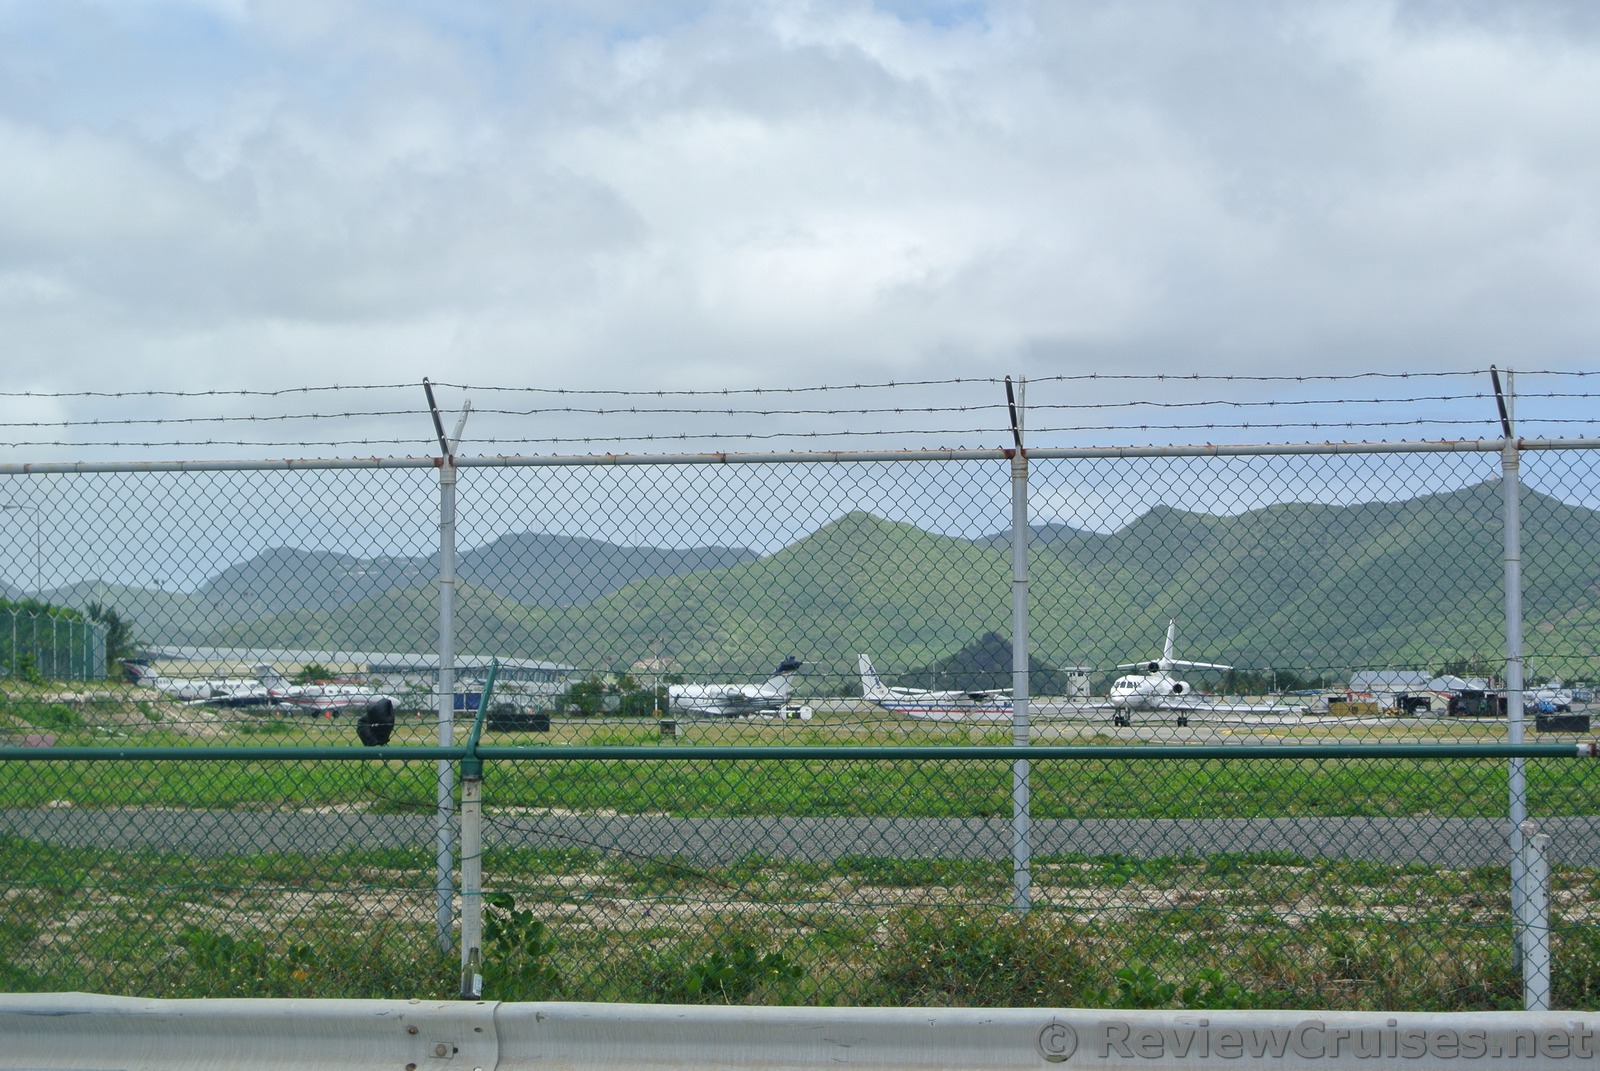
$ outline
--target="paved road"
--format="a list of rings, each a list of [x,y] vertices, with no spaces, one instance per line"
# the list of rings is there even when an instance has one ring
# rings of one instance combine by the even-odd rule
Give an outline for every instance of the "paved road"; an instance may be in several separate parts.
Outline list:
[[[1011,856],[1011,825],[1008,818],[689,818],[533,813],[486,815],[484,837],[486,849],[579,847],[635,856],[681,858],[705,865],[755,854],[814,862],[852,856],[1009,860]],[[1350,818],[1034,820],[1033,841],[1035,854],[1125,855],[1143,858],[1249,852],[1282,852],[1304,857],[1352,858],[1395,864],[1415,862],[1457,868],[1504,863],[1508,855],[1507,823],[1499,819],[1416,817],[1354,817]],[[269,853],[336,854],[353,850],[433,846],[435,826],[432,815],[379,815],[344,812],[269,812],[135,808],[102,809],[42,808],[0,811],[0,831],[61,846],[180,852],[200,857]],[[1544,819],[1540,829],[1551,835],[1554,862],[1600,867],[1600,817]]]

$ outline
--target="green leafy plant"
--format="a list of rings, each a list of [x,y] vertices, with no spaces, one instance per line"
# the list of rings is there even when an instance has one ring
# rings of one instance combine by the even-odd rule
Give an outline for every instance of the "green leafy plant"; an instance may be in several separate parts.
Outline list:
[[[53,703],[35,707],[22,707],[19,711],[24,719],[38,728],[53,730],[65,730],[83,728],[83,716],[76,710],[63,704]]]
[[[35,655],[29,651],[24,651],[17,655],[14,670],[14,676],[20,681],[32,684],[39,684],[44,682],[44,678],[38,667]]]
[[[246,939],[189,925],[180,932],[178,943],[186,951],[194,971],[206,977],[215,996],[261,996],[276,995],[298,988],[298,984],[311,981],[319,958],[311,945],[303,942],[291,943],[285,951],[271,948],[259,937]]]
[[[1112,1007],[1136,1009],[1150,1009],[1166,1007],[1172,1003],[1178,991],[1178,985],[1164,980],[1148,964],[1134,964],[1119,969],[1113,974],[1114,984],[1112,988],[1098,991],[1096,1002]]]
[[[547,999],[561,987],[561,975],[551,963],[557,944],[546,923],[536,917],[530,909],[517,909],[513,895],[502,893],[484,894],[483,955],[485,996],[492,994],[496,999]]]
[[[933,915],[915,915],[904,921],[900,934],[885,950],[873,994],[874,1001],[912,1005],[957,1006],[990,1005],[1023,1007],[1066,1006],[1081,1003],[1093,974],[1092,961],[1078,933],[1070,927],[1045,920]]]
[[[736,938],[727,947],[714,949],[709,955],[689,966],[684,983],[684,991],[690,1001],[719,1001],[735,1004],[767,985],[799,980],[802,970],[779,951],[763,952],[745,940]]]
[[[1290,994],[1271,990],[1260,992],[1248,989],[1216,967],[1199,970],[1177,993],[1179,1003],[1185,1008],[1199,1010],[1238,1009],[1256,1009],[1288,1006],[1293,1000]]]

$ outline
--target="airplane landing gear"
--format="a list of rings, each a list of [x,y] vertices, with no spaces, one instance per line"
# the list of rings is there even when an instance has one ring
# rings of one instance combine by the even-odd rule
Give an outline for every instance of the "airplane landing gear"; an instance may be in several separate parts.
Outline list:
[[[1181,714],[1176,717],[1176,725],[1179,727],[1187,727],[1189,719],[1187,715]]]
[[[1112,721],[1114,726],[1124,727],[1131,725],[1131,719],[1129,715],[1120,712],[1113,715]]]

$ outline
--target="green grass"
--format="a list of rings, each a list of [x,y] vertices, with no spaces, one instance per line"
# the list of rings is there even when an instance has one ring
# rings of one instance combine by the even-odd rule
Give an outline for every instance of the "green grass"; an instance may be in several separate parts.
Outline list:
[[[816,816],[997,817],[1011,813],[1009,761],[832,759],[705,761],[564,759],[562,745],[629,747],[661,744],[652,721],[612,718],[556,718],[549,733],[489,733],[485,743],[527,747],[538,759],[490,762],[485,774],[486,807],[537,807],[693,816],[760,815]],[[1506,813],[1507,765],[1505,759],[1302,759],[1263,756],[1259,750],[1238,759],[1157,759],[1032,760],[1034,815],[1039,818],[1184,818],[1413,815],[1491,817]],[[196,768],[174,761],[63,762],[41,747],[27,752],[26,775],[0,779],[0,807],[37,806],[68,799],[78,806],[184,806],[210,808],[340,805],[395,812],[433,809],[435,761],[229,761]],[[88,701],[72,706],[44,702],[41,694],[0,701],[0,740],[50,724],[58,746],[191,747],[200,761],[209,747],[356,746],[352,718],[319,719],[271,711],[212,711],[171,703]],[[856,746],[1007,744],[1009,727],[912,723],[864,711],[831,711],[810,722],[697,720],[686,721],[679,745]],[[1500,740],[1505,727],[1466,719],[1399,719],[1366,726],[1300,728],[1268,738],[1308,742]],[[1528,759],[1529,810],[1545,814],[1600,815],[1600,780],[1577,758]],[[1098,721],[1045,724],[1037,737],[1045,744],[1110,743]],[[426,715],[402,718],[394,745],[435,746],[438,731]]]
[[[687,817],[777,815],[806,816],[1004,817],[1010,815],[1011,768],[1005,760],[570,760],[553,749],[548,760],[494,760],[485,765],[485,807],[542,807],[627,813],[665,813]],[[1136,759],[1033,760],[1033,813],[1036,818],[1202,818],[1332,816],[1498,817],[1505,813],[1508,788],[1504,759],[1294,759],[1255,756],[1238,759]],[[0,783],[0,807],[38,806],[65,799],[81,807],[174,806],[223,809],[268,806],[352,805],[381,812],[428,811],[434,807],[436,772],[433,761],[203,761],[124,759],[116,762],[52,760],[48,749],[40,749]],[[1528,804],[1531,814],[1600,815],[1600,778],[1574,776],[1575,759],[1527,759]]]
[[[1457,1010],[1518,1007],[1521,983],[1511,965],[1504,868],[1455,871],[1273,855],[1156,859],[1066,856],[1041,859],[1035,869],[1035,909],[1023,918],[1009,909],[1008,866],[959,860],[844,859],[828,864],[799,864],[754,856],[709,869],[581,851],[491,851],[484,861],[491,897],[484,953],[486,997],[511,1000],[539,999],[912,1006],[1252,1007]],[[44,848],[19,838],[0,836],[0,983],[14,991],[77,990],[157,996],[451,997],[458,987],[457,958],[433,948],[431,862],[428,850],[198,860],[173,855]],[[1592,870],[1560,868],[1555,980],[1558,1007],[1600,1008],[1600,943],[1584,920],[1600,901],[1600,881]]]
[[[837,1004],[1076,1004],[1107,1007],[1493,1008],[1517,1006],[1519,986],[1509,955],[1507,872],[1501,866],[1466,870],[1303,858],[1280,852],[1144,859],[1129,855],[1037,857],[1033,872],[1035,909],[1023,920],[1010,911],[1010,866],[970,860],[850,857],[823,864],[750,856],[710,868],[671,858],[489,846],[485,884],[515,904],[485,956],[495,998]],[[457,987],[455,956],[434,950],[433,860],[429,849],[195,859],[183,855],[52,848],[0,835],[0,986],[14,991],[72,989],[160,996],[453,996]],[[1012,769],[1006,759],[569,759],[559,744],[657,744],[652,725],[591,718],[559,723],[551,734],[493,734],[488,742],[539,745],[535,756],[486,764],[484,806],[505,827],[540,813],[1007,818]],[[1391,815],[1500,817],[1506,811],[1504,759],[1310,759],[1257,753],[1239,758],[1033,760],[1035,818],[1204,818]],[[0,806],[148,807],[275,811],[328,806],[359,811],[433,813],[435,761],[212,760],[196,745],[193,760],[64,761],[42,747],[7,765]],[[690,724],[685,744],[1004,743],[1003,729],[811,723]],[[1557,868],[1553,883],[1565,921],[1556,932],[1557,1005],[1600,1009],[1600,945],[1585,922],[1600,903],[1600,877],[1593,870]],[[1600,768],[1573,758],[1526,761],[1531,814],[1600,815]],[[348,722],[250,715],[210,721],[203,745],[351,744]],[[191,728],[133,707],[60,729],[60,743],[192,744]],[[431,725],[403,724],[397,743],[433,744]],[[1481,729],[1434,722],[1408,732]]]

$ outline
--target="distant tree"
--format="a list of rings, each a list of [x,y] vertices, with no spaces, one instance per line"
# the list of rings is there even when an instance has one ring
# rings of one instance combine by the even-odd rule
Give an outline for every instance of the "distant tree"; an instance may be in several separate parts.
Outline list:
[[[1493,675],[1486,659],[1481,656],[1460,657],[1446,661],[1439,671],[1439,675],[1466,678],[1481,677],[1486,678]]]
[[[89,602],[86,607],[86,614],[89,621],[102,625],[106,631],[106,669],[109,674],[116,674],[123,660],[137,657],[137,643],[130,627],[115,610],[96,602]]]
[[[293,683],[300,684],[311,684],[329,680],[335,675],[330,668],[314,662],[304,665],[292,678]]]
[[[658,689],[636,689],[622,692],[617,713],[626,716],[650,717],[658,712],[665,712],[668,708],[667,692],[665,688]]]
[[[608,687],[598,678],[592,676],[586,680],[577,682],[570,686],[562,698],[562,706],[569,709],[575,708],[581,716],[592,716],[602,712],[604,708],[604,698]]]
[[[43,678],[38,669],[34,654],[30,651],[23,651],[17,657],[13,675],[22,682],[37,684],[43,682]]]

